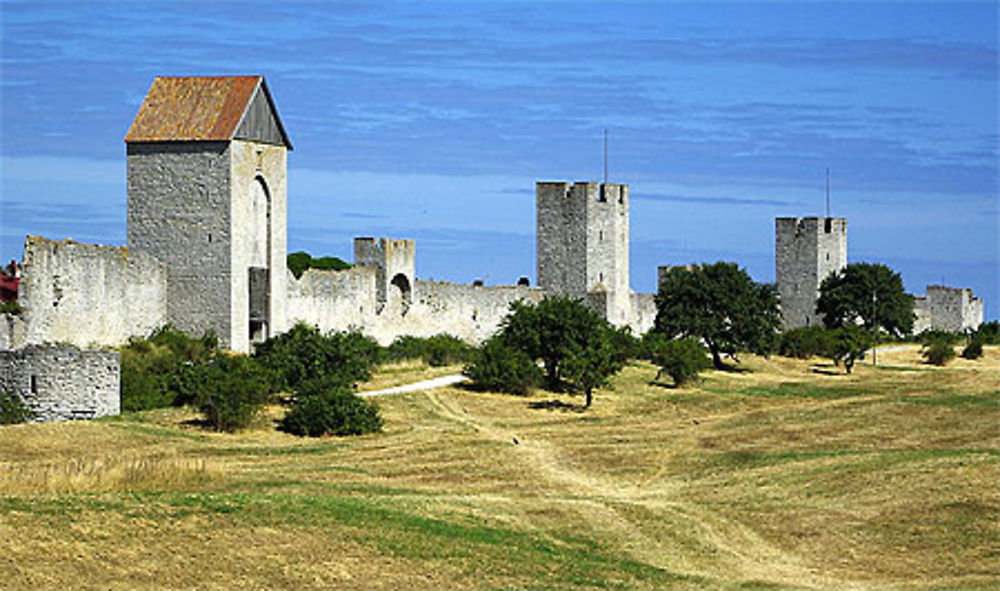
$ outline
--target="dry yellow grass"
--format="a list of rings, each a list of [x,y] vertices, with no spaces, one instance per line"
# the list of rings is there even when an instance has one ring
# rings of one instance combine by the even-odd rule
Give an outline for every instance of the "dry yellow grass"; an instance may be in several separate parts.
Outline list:
[[[1000,587],[1000,349],[990,348],[978,362],[958,360],[941,369],[923,365],[916,347],[879,354],[879,366],[860,365],[847,377],[820,360],[744,359],[745,373],[710,372],[700,384],[679,390],[652,383],[656,369],[644,364],[630,365],[585,413],[578,398],[541,392],[527,398],[475,393],[453,388],[381,399],[386,432],[361,438],[304,440],[274,431],[275,408],[252,430],[235,435],[207,434],[191,422],[191,411],[170,410],[100,422],[0,427],[0,581],[12,588],[598,589],[782,589],[984,589]],[[380,388],[429,375],[417,366],[392,369],[377,378]]]

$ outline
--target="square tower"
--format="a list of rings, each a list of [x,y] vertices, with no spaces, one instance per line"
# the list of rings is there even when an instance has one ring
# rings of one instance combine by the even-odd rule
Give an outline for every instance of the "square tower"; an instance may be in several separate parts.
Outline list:
[[[392,313],[399,315],[406,315],[413,301],[413,287],[415,283],[415,244],[413,240],[363,237],[356,237],[354,241],[354,254],[355,264],[360,267],[372,267],[376,269],[376,313],[380,314],[387,309]]]
[[[586,299],[614,324],[628,324],[631,314],[629,275],[629,187],[624,184],[601,184],[594,182],[538,182],[536,186],[537,214],[537,262],[538,286],[552,293]]]
[[[193,334],[214,330],[225,348],[248,353],[253,345],[284,329],[286,289],[286,152],[292,148],[262,76],[233,77],[156,77],[127,135],[128,241],[130,248],[150,253],[167,265],[167,318],[175,327]]]
[[[821,323],[822,319],[815,312],[821,283],[827,276],[844,268],[847,263],[847,218],[817,217],[802,218],[776,218],[775,231],[775,276],[780,298],[783,324],[786,329]]]

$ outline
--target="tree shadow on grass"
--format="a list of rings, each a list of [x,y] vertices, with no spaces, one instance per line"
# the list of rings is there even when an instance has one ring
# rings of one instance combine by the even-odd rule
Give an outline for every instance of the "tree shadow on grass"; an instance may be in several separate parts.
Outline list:
[[[573,404],[554,399],[540,401],[527,403],[528,408],[538,410],[547,410],[551,411],[556,410],[563,412],[570,412],[581,413],[585,411],[585,408],[581,405]]]
[[[821,363],[812,365],[811,372],[824,375],[837,376],[845,375],[845,373],[838,368],[834,363]]]

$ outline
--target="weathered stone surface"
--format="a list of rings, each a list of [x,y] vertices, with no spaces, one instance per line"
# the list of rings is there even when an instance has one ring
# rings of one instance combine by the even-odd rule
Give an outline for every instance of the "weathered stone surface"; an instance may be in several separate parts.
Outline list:
[[[956,332],[977,329],[983,320],[983,301],[973,295],[973,290],[969,288],[958,288],[939,285],[927,285],[925,296],[914,297],[915,320],[913,333],[918,334],[928,329],[935,329]]]
[[[828,275],[845,267],[847,263],[847,220],[843,218],[775,218],[775,276],[780,298],[783,324],[786,329],[821,323],[821,319],[816,312],[820,284]]]
[[[118,345],[133,335],[146,335],[167,320],[166,270],[163,264],[150,255],[121,247],[86,244],[66,240],[57,242],[30,235],[26,240],[19,295],[23,328],[16,319],[8,321],[10,337],[3,348],[12,349],[28,344],[60,342],[83,346]]]
[[[90,418],[120,414],[120,359],[117,352],[101,350],[83,350],[69,345],[30,345],[16,350],[0,351],[0,390],[17,394],[35,414],[34,420],[41,422]]]

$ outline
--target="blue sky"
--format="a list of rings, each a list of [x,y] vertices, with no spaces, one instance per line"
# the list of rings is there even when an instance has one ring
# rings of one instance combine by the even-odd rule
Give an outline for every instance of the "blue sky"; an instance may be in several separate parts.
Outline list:
[[[632,186],[632,286],[639,291],[653,291],[656,265],[736,260],[759,281],[773,281],[774,217],[823,215],[825,168],[832,173],[833,213],[849,219],[849,260],[884,262],[901,273],[908,290],[921,293],[928,282],[970,287],[986,299],[988,319],[999,316],[1000,249],[997,3],[579,3],[161,2],[1,2],[2,56],[0,175],[0,256],[20,258],[25,234],[117,244],[125,240],[124,135],[155,75],[264,74],[295,147],[289,158],[289,248],[350,258],[353,235],[383,235],[417,239],[417,276],[462,282],[513,283],[520,275],[534,276],[534,181],[601,179],[603,134],[610,130],[610,179]]]

